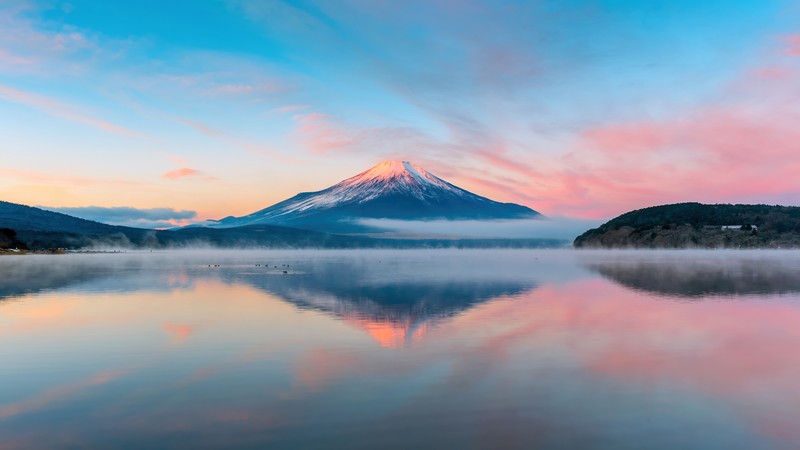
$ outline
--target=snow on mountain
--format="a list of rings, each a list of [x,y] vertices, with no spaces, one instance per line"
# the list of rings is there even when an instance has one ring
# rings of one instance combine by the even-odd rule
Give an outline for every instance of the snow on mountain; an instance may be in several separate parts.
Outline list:
[[[276,224],[329,231],[343,231],[340,226],[364,218],[383,218],[413,220],[440,219],[504,219],[537,217],[539,213],[527,207],[511,203],[500,203],[464,190],[437,177],[416,164],[406,161],[384,161],[366,171],[321,191],[303,193],[259,211],[243,217],[228,217],[210,225],[216,227],[231,227],[256,224]]]
[[[428,199],[433,199],[444,192],[455,195],[469,195],[469,193],[446,182],[431,174],[415,164],[405,161],[385,161],[362,173],[341,182],[308,198],[301,199],[275,211],[270,211],[269,217],[279,217],[285,214],[313,209],[322,209],[348,203],[365,203],[385,195],[398,194],[410,195],[424,202]]]

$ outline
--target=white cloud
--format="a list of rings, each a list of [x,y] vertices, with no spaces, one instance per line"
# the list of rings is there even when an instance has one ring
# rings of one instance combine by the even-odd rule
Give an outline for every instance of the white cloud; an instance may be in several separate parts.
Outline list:
[[[492,221],[472,220],[444,220],[414,221],[387,219],[363,219],[358,222],[363,225],[382,229],[396,236],[492,238],[522,238],[573,239],[587,230],[598,226],[603,222],[599,220],[585,220],[554,217],[543,219],[491,220]]]

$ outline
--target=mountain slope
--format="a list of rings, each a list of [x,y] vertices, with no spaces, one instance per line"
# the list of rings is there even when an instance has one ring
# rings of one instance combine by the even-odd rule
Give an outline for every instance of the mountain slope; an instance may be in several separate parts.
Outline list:
[[[354,220],[369,218],[382,218],[408,220],[452,219],[511,219],[541,217],[539,213],[527,207],[511,203],[500,203],[464,190],[437,177],[415,164],[405,161],[385,161],[368,170],[321,191],[303,193],[259,211],[243,217],[228,217],[210,225],[214,227],[231,227],[266,223],[329,231],[352,230]]]

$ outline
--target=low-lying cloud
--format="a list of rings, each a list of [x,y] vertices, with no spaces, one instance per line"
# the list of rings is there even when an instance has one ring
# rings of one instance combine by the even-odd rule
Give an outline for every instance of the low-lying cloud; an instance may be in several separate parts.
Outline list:
[[[527,238],[560,239],[572,240],[576,237],[589,229],[598,227],[604,221],[567,218],[551,217],[544,219],[486,220],[441,220],[415,221],[388,219],[363,219],[358,222],[363,225],[386,230],[386,233],[400,237],[447,237],[470,238]]]
[[[80,218],[108,224],[141,228],[169,228],[190,223],[198,216],[195,210],[176,210],[172,208],[145,208],[121,207],[108,207],[90,206],[88,207],[41,207],[47,210],[58,212]]]

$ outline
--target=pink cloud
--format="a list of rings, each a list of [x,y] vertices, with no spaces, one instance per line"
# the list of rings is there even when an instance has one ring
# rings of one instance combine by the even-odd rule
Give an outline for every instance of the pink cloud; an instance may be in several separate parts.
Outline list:
[[[540,204],[540,199],[528,195],[518,189],[515,182],[501,182],[493,181],[491,176],[474,177],[456,172],[453,178],[464,188],[488,197],[494,200],[503,201],[516,202],[533,207]]]
[[[528,178],[543,178],[544,175],[529,165],[519,160],[519,158],[512,159],[507,157],[502,149],[484,149],[477,152],[477,155],[485,162],[494,167],[522,175]]]
[[[724,108],[709,108],[680,119],[605,126],[587,130],[580,145],[584,147],[572,160],[576,168],[574,173],[562,172],[558,177],[563,188],[571,181],[585,189],[579,197],[609,205],[605,213],[614,213],[615,208],[628,209],[651,204],[694,200],[709,201],[734,201],[745,198],[761,198],[766,202],[769,197],[791,192],[800,192],[800,184],[794,175],[800,171],[800,161],[796,156],[800,150],[800,134],[795,125],[800,118],[797,113],[787,109],[773,109],[770,114]],[[581,157],[590,162],[581,163]]]
[[[754,72],[756,77],[769,80],[786,80],[793,76],[794,72],[788,68],[782,67],[766,67],[758,69]]]
[[[635,153],[645,149],[657,149],[668,143],[665,135],[657,124],[642,122],[644,123],[629,123],[593,128],[586,130],[581,134],[583,138],[590,141],[604,151],[623,156],[627,153]]]
[[[777,203],[796,193],[800,200],[800,182],[795,175],[800,169],[800,132],[794,124],[800,123],[800,113],[791,100],[799,90],[791,77],[770,79],[748,76],[729,88],[725,103],[699,107],[674,117],[602,124],[590,127],[579,133],[558,152],[540,156],[531,150],[515,147],[514,157],[507,155],[506,148],[510,147],[505,138],[487,133],[469,123],[450,122],[451,133],[456,141],[451,147],[441,146],[444,155],[450,155],[454,162],[440,174],[477,193],[501,200],[522,203],[544,213],[589,218],[608,218],[632,209],[659,204],[689,201],[718,202],[756,202]],[[465,158],[480,161],[479,169],[464,164]],[[527,161],[520,155],[533,153]]]
[[[475,184],[498,196],[522,200],[526,197],[536,202],[526,204],[546,213],[593,218],[607,218],[632,209],[659,204],[688,201],[725,202],[797,203],[800,199],[800,182],[795,175],[800,169],[800,131],[795,125],[800,122],[800,113],[794,100],[800,93],[800,85],[784,58],[763,65],[764,69],[748,70],[723,89],[724,95],[713,103],[667,117],[605,123],[588,127],[582,131],[557,155],[539,159],[535,165],[504,156],[506,144],[501,137],[490,140],[487,146],[470,152],[485,164],[484,182]],[[784,38],[788,43],[800,45],[799,35]],[[509,179],[500,179],[495,175],[500,172],[514,175]]]
[[[784,50],[786,54],[793,56],[800,56],[800,34],[791,34],[787,35],[781,36],[781,40],[785,46]]]
[[[300,143],[308,149],[311,153],[318,154],[322,154],[351,145],[353,140],[348,131],[334,123],[328,115],[314,112],[294,115],[293,118],[297,124],[295,132]]]
[[[203,173],[195,169],[189,168],[179,168],[165,173],[162,176],[163,178],[174,179],[172,180],[188,177],[200,176]]]
[[[532,163],[506,156],[504,140],[492,137],[467,153],[481,161],[484,170],[451,168],[446,176],[467,188],[496,199],[519,202],[545,213],[590,218],[607,218],[632,209],[659,204],[689,201],[718,202],[759,202],[776,203],[792,194],[800,194],[800,182],[795,175],[800,169],[800,132],[794,124],[800,123],[800,114],[789,100],[797,89],[790,78],[771,79],[749,78],[732,89],[729,104],[700,107],[679,117],[612,123],[590,127],[580,133],[561,155],[538,158]]]

